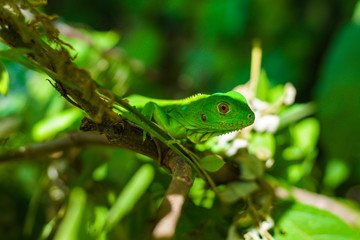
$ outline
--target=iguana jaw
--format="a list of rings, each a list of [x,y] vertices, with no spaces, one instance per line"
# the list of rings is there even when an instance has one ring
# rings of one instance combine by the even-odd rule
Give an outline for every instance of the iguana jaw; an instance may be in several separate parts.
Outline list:
[[[188,122],[188,125],[184,127],[190,130],[192,130],[198,132],[219,132],[221,135],[224,131],[226,133],[239,130],[248,126],[252,125],[254,121],[252,120],[247,119],[240,122],[231,123],[227,122],[222,122],[210,123],[210,122],[198,124],[199,123],[192,123]]]
[[[193,127],[187,128],[187,138],[190,139],[193,143],[203,142],[207,140],[212,137],[221,135],[236,131],[244,128],[252,124],[254,122],[249,120],[250,121],[246,121],[239,123],[231,123],[221,122],[214,124],[206,124],[206,126],[203,125],[199,127],[191,126]],[[221,130],[218,129],[221,128]]]

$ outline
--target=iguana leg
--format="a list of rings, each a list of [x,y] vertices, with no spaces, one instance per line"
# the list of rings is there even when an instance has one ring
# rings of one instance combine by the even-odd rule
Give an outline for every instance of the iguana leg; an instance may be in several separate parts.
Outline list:
[[[142,113],[147,119],[151,120],[153,116],[154,111],[154,107],[152,102],[151,101],[152,104],[149,103],[151,102],[148,103],[144,106],[144,107],[141,112],[142,112]],[[143,133],[143,141],[145,141],[146,137],[146,130],[144,130]]]
[[[169,134],[174,138],[177,139],[185,139],[186,137],[186,129],[178,122],[174,119],[169,116],[160,106],[153,102],[148,102],[144,107],[142,111],[143,114],[149,119],[154,119],[155,122],[159,125]],[[178,140],[173,140],[176,141]]]

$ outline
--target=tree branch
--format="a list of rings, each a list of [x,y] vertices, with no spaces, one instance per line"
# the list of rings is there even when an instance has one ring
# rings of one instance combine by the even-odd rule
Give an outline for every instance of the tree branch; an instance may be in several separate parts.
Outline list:
[[[22,146],[15,149],[5,150],[0,153],[0,162],[38,158],[44,157],[56,152],[63,151],[75,147],[84,147],[94,145],[118,147],[125,148],[149,157],[159,162],[159,164],[163,165],[163,158],[170,149],[163,143],[153,139],[148,136],[144,142],[143,139],[143,130],[136,127],[126,122],[122,122],[112,125],[102,124],[98,124],[91,120],[86,118],[84,118],[81,125],[81,130],[86,131],[93,131],[88,133],[80,132],[73,132],[64,137],[50,141],[28,146]],[[169,169],[168,165],[164,165],[165,169]]]
[[[167,145],[161,142],[156,139],[152,139],[148,134],[144,142],[143,137],[143,130],[137,127],[132,125],[126,121],[122,121],[115,124],[101,123],[97,123],[89,119],[84,118],[81,125],[80,129],[84,131],[93,131],[101,133],[105,135],[109,142],[115,146],[125,148],[132,151],[142,154],[151,158],[159,162],[159,164],[163,166],[163,159],[166,154],[170,149]],[[164,167],[168,169],[167,165]]]
[[[153,230],[152,235],[155,239],[170,239],[174,236],[176,228],[177,223],[179,219],[182,209],[184,203],[188,193],[193,183],[191,166],[182,158],[178,155],[172,151],[169,151],[164,160],[165,165],[168,165],[173,176],[170,184],[163,201],[158,210],[155,219],[155,225]]]
[[[29,159],[34,158],[40,158],[51,154],[57,152],[63,151],[70,148],[75,147],[82,147],[94,145],[112,146],[106,138],[106,137],[95,133],[91,133],[71,132],[67,136],[50,141],[32,145],[28,146],[22,146],[15,149],[7,150],[0,152],[0,162]]]
[[[51,141],[35,144],[28,146],[22,146],[15,149],[7,150],[0,152],[0,162],[19,160],[44,157],[53,153],[63,151],[70,148],[75,147],[83,147],[87,146],[96,145],[110,146],[110,144],[105,137],[98,134],[92,133],[88,133],[72,132],[65,137],[59,138]]]

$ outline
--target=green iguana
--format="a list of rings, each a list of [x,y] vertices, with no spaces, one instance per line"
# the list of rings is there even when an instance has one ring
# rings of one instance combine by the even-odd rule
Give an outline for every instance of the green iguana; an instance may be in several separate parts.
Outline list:
[[[188,139],[195,143],[205,141],[211,137],[220,135],[241,129],[253,124],[255,117],[253,112],[248,105],[244,96],[237,92],[233,91],[225,93],[216,93],[211,95],[203,94],[198,94],[184,99],[176,100],[171,100],[153,99],[138,95],[132,95],[126,98],[131,106],[135,106],[137,110],[141,111],[146,117],[153,120],[176,140]],[[121,114],[127,119],[132,121],[133,117],[128,111]]]

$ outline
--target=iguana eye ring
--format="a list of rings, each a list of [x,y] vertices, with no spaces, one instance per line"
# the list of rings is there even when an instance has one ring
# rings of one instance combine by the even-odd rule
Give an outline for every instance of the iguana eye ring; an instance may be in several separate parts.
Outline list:
[[[218,108],[221,113],[227,113],[229,110],[229,106],[227,104],[223,103],[222,103],[218,105]]]

